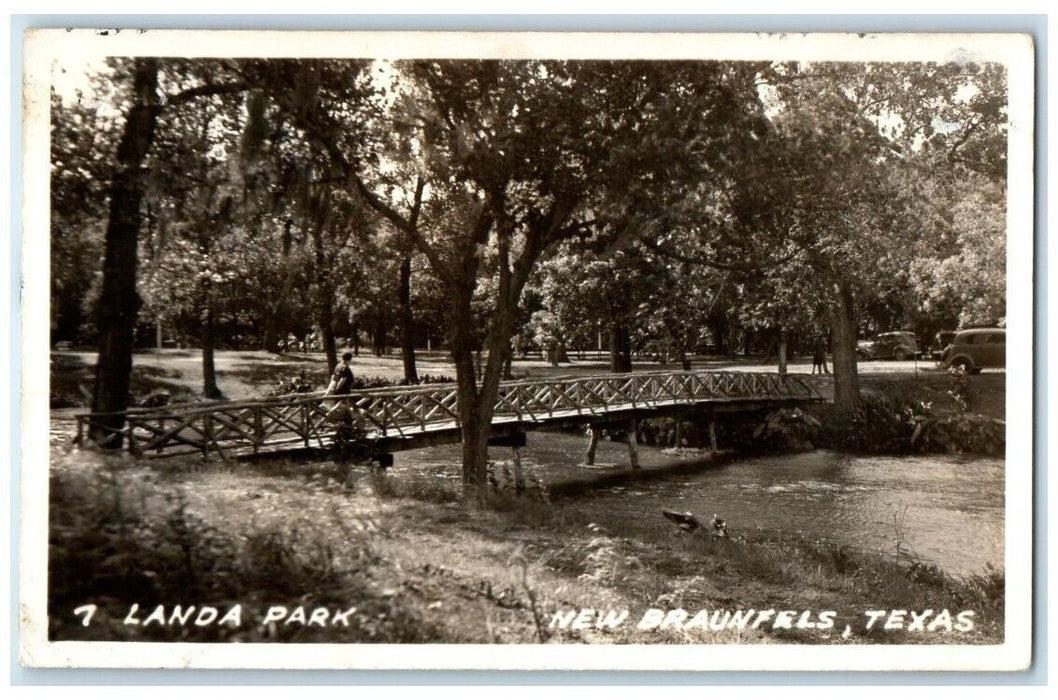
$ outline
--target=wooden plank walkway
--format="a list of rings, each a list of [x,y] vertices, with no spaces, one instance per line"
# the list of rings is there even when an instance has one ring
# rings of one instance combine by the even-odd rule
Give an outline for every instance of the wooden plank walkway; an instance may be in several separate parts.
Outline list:
[[[386,452],[460,440],[457,389],[452,383],[367,390],[340,397],[327,397],[321,394],[298,394],[268,400],[202,404],[179,404],[156,408],[134,408],[124,412],[124,426],[119,430],[105,428],[109,434],[120,435],[129,450],[145,457],[198,453],[208,457],[212,453],[224,458],[309,448],[328,448],[334,441],[335,428],[326,416],[339,401],[349,408],[364,438]],[[574,423],[604,423],[630,417],[645,417],[689,409],[726,411],[799,405],[821,400],[798,376],[760,373],[700,371],[613,374],[505,382],[500,385],[493,421],[494,432],[519,432],[547,426]],[[102,427],[104,414],[78,414],[78,440],[84,439],[93,427]]]

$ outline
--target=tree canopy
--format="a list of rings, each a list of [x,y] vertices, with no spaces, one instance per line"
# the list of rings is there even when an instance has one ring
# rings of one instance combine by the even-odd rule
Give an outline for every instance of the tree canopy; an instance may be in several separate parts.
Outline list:
[[[120,411],[127,404],[131,347],[154,330],[201,346],[208,375],[214,347],[280,347],[284,338],[313,336],[333,367],[342,336],[358,347],[363,333],[377,352],[399,344],[408,381],[416,381],[415,347],[442,340],[456,364],[468,489],[484,485],[485,449],[493,401],[513,347],[535,345],[561,358],[565,348],[594,347],[605,337],[615,372],[631,369],[632,349],[676,361],[695,353],[752,350],[829,333],[835,356],[838,404],[849,409],[857,398],[855,342],[864,333],[907,327],[927,336],[945,327],[1003,322],[1005,311],[1006,79],[1002,68],[989,64],[654,61],[137,59],[117,62],[93,84],[106,111],[52,96],[52,337],[101,347],[96,410]],[[222,394],[207,375],[205,396]]]

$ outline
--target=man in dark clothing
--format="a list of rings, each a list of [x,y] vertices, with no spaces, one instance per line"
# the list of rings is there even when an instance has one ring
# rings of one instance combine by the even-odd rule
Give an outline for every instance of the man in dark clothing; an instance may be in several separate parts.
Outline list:
[[[351,362],[353,356],[351,352],[345,352],[342,356],[342,362],[338,364],[332,376],[331,385],[327,394],[336,395],[344,395],[350,392],[353,386],[353,373],[349,363]]]
[[[813,354],[813,365],[812,374],[816,374],[818,369],[820,374],[830,374],[826,364],[826,343],[822,337],[818,337],[815,346]]]
[[[349,351],[342,354],[342,360],[334,370],[330,383],[325,393],[328,396],[344,396],[352,391],[354,377],[350,365],[353,355]],[[327,413],[326,421],[337,424],[351,424],[354,418],[351,410],[345,401],[337,400]]]
[[[340,465],[345,465],[349,459],[355,459],[358,453],[357,447],[364,435],[363,425],[354,406],[350,406],[348,400],[338,399],[327,413],[326,421],[334,426],[334,453],[336,462]],[[342,354],[342,360],[334,370],[326,395],[343,396],[348,394],[353,390],[354,376],[350,364],[354,356],[350,351]],[[347,480],[353,476],[351,470],[347,475]]]

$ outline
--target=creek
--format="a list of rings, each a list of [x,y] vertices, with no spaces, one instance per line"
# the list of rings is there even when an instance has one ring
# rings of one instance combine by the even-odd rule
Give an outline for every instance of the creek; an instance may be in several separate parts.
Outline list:
[[[622,482],[614,478],[628,471],[627,447],[621,442],[600,441],[595,466],[580,465],[586,440],[571,434],[531,432],[521,457],[522,465],[560,493],[564,482],[602,480],[597,487],[578,490],[562,499],[607,516],[608,521],[649,523],[652,529],[670,526],[660,515],[661,508],[689,511],[706,520],[716,513],[726,520],[731,535],[778,536],[797,534],[887,556],[910,556],[956,575],[981,573],[989,566],[1004,570],[1004,460],[988,458],[966,458],[945,455],[905,456],[856,455],[823,450],[789,454],[713,457],[686,451],[674,452],[639,446],[639,458],[646,474],[640,479]],[[391,473],[396,478],[409,471],[458,481],[459,449],[458,445],[398,453]],[[510,453],[507,448],[493,448],[489,459],[506,460]]]

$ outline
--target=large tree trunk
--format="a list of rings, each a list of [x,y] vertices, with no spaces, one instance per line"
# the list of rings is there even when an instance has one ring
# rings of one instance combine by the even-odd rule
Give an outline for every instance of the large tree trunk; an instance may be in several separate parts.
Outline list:
[[[462,441],[462,476],[466,495],[480,504],[485,502],[487,494],[487,475],[488,437],[492,414],[492,406],[483,401],[483,392],[479,392],[476,369],[473,318],[470,308],[472,291],[455,299],[451,324],[451,352],[456,369],[458,408]]]
[[[314,250],[314,276],[316,285],[317,323],[320,338],[328,364],[328,374],[333,373],[338,363],[333,321],[334,293],[329,268],[330,262],[327,257],[324,242],[324,221],[326,217],[323,212],[318,212],[315,224],[312,228],[312,235]],[[323,198],[318,203],[320,207],[327,207],[327,198]]]
[[[609,327],[610,341],[610,372],[623,373],[632,372],[631,348],[628,328],[621,321],[613,321]]]
[[[387,320],[384,309],[379,309],[375,312],[372,339],[373,351],[376,357],[382,357],[385,353],[386,348]]]
[[[785,328],[780,328],[778,344],[778,370],[779,374],[783,375],[787,374],[787,356],[788,342]]]
[[[317,274],[317,325],[328,365],[328,373],[333,373],[338,363],[336,342],[333,324],[333,294],[329,284],[329,277],[325,274]]]
[[[284,271],[284,278],[280,293],[266,306],[266,317],[264,323],[264,335],[263,344],[266,351],[278,353],[280,340],[284,337],[286,328],[281,328],[281,315],[284,311],[285,301],[289,296],[293,286],[294,276],[289,260],[293,244],[293,237],[292,233],[293,219],[287,219],[284,226],[284,231],[282,239],[282,254],[280,265]]]
[[[479,503],[484,503],[487,496],[487,474],[488,440],[503,369],[509,352],[510,322],[510,310],[504,307],[497,310],[494,322],[496,333],[492,335],[487,349],[488,353],[479,384],[475,391],[467,379],[474,379],[474,374],[466,374],[467,363],[474,364],[473,353],[468,345],[463,345],[456,362],[463,444],[463,475],[465,487],[474,494]],[[468,401],[467,410],[463,409],[465,397]],[[460,373],[464,379],[459,380]]]
[[[208,399],[219,399],[223,396],[217,384],[215,366],[215,336],[214,307],[211,287],[207,284],[205,296],[205,307],[202,322],[202,350],[203,384],[203,396]]]
[[[266,310],[264,322],[262,345],[265,350],[269,352],[275,353],[279,351],[279,323],[278,314],[271,308]]]
[[[716,314],[710,318],[710,324],[714,342],[715,350],[718,355],[726,355],[728,352],[727,335],[727,323],[725,318],[721,314]]]
[[[478,381],[475,369],[475,351],[480,352],[482,343],[476,338],[472,305],[479,259],[472,248],[463,255],[462,283],[452,296],[451,335],[452,354],[456,364],[460,420],[463,440],[463,475],[465,492],[483,505],[487,497],[487,473],[488,439],[504,366],[509,355],[514,331],[515,310],[527,275],[520,276],[518,280],[513,280],[510,264],[510,241],[513,234],[513,224],[505,218],[497,231],[497,252],[498,270],[497,301],[483,345],[488,354]],[[492,220],[482,215],[475,229],[475,238],[485,241]]]
[[[160,105],[157,99],[158,67],[155,59],[137,59],[133,85],[133,95],[117,155],[118,165],[109,189],[110,203],[98,320],[100,337],[92,406],[92,412],[117,414],[101,417],[101,427],[93,427],[91,438],[109,447],[120,447],[122,440],[111,432],[123,428],[125,420],[122,414],[128,407],[135,323],[141,302],[136,289],[137,246],[144,186],[143,163],[152,144]]]
[[[329,304],[326,309],[321,305],[318,325],[320,334],[328,365],[328,372],[332,374],[338,363],[337,348],[335,334],[333,328],[333,314]]]
[[[465,493],[480,505],[487,499],[487,482],[488,439],[490,430],[491,414],[486,418],[481,412],[482,405],[479,399],[477,390],[464,381],[459,383],[459,408],[462,443],[462,477]]]
[[[837,297],[832,308],[832,329],[834,388],[834,402],[838,411],[847,416],[851,416],[859,399],[856,347],[856,330],[857,324],[854,297],[848,283],[842,282],[837,285]]]
[[[414,345],[413,322],[410,293],[411,267],[411,258],[405,258],[401,264],[398,294],[400,308],[401,348],[405,381],[409,384],[418,383]]]

